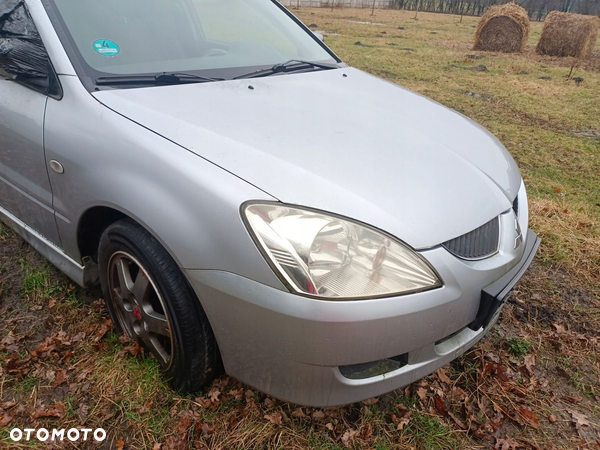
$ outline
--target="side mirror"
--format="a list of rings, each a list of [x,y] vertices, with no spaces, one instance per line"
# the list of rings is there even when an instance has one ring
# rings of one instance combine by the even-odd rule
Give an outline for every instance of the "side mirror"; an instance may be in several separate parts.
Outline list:
[[[318,32],[313,32],[314,35],[322,42],[324,42],[324,38],[323,34],[322,34]]]
[[[8,76],[43,78],[49,78],[49,58],[33,21],[23,1],[5,0],[0,0],[0,67]]]
[[[47,54],[41,41],[20,39],[21,38],[0,38],[0,68],[9,75],[20,77],[48,78],[49,74],[49,62]]]

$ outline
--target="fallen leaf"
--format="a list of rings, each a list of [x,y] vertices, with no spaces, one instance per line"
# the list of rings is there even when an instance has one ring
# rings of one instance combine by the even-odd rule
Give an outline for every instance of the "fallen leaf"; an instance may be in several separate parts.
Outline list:
[[[86,422],[89,408],[87,404],[83,403],[81,403],[77,410],[77,414],[79,418],[81,423],[83,424]]]
[[[193,412],[188,410],[189,411],[183,411],[179,413],[181,417],[181,418],[177,426],[177,430],[176,430],[178,434],[185,434],[192,424],[193,418]]]
[[[534,413],[528,409],[520,406],[519,411],[522,416],[527,422],[530,425],[534,428],[537,429],[539,424],[539,421]]]
[[[417,394],[420,399],[424,404],[426,400],[427,391],[425,388],[420,388],[417,390]]]
[[[467,395],[464,390],[457,386],[455,386],[456,387],[453,387],[450,395],[452,396],[450,397],[460,400],[464,400],[467,396]]]
[[[561,193],[562,191],[562,189],[560,188],[556,188],[555,191],[555,193]]]
[[[56,372],[50,369],[48,369],[45,374],[44,377],[44,378],[50,382],[53,382],[56,376]]]
[[[124,442],[123,439],[120,438],[116,441],[115,446],[116,450],[123,450],[124,446]]]
[[[149,412],[151,407],[152,407],[153,402],[150,400],[146,400],[144,404],[138,410],[139,413],[141,414],[145,414]]]
[[[214,432],[214,429],[207,424],[206,423],[202,423],[201,426],[199,423],[199,428],[201,432],[203,437],[206,437],[210,435]],[[197,427],[198,429],[198,424]]]
[[[577,396],[565,396],[561,398],[568,402],[573,404],[577,404],[583,401],[583,397]]]
[[[140,358],[143,356],[144,352],[144,347],[140,346],[138,342],[135,342],[128,346],[123,348],[123,352],[129,352],[131,356],[135,357],[136,358]]]
[[[554,323],[553,325],[557,333],[560,334],[564,333],[566,331],[565,327],[561,324],[558,324]]]
[[[161,450],[162,446],[162,444],[157,442],[153,444],[152,450]]]
[[[495,354],[490,352],[485,354],[485,357],[495,363],[498,364],[500,361],[499,357]]]
[[[506,368],[503,366],[499,364],[487,363],[484,367],[482,375],[484,375],[488,373],[494,373],[496,377],[505,382],[510,380],[509,379],[506,374]]]
[[[0,404],[0,408],[4,410],[6,410],[10,409],[16,405],[17,403],[14,401],[7,401]]]
[[[499,429],[503,424],[506,418],[506,416],[500,411],[498,411],[494,417],[492,417],[490,422],[492,426],[495,430]]]
[[[397,430],[402,431],[404,427],[410,423],[410,418],[406,417],[399,420],[396,428]]]
[[[334,429],[334,425],[332,423],[328,423],[324,426],[331,431],[335,430]]]
[[[9,360],[6,364],[6,372],[7,374],[19,377],[24,375],[28,373],[30,369],[31,358],[21,359],[19,355],[14,354],[9,356]]]
[[[0,341],[0,344],[7,346],[13,345],[16,341],[11,330],[11,332]]]
[[[52,408],[45,409],[41,406],[37,408],[34,412],[31,417],[35,419],[42,417],[55,417],[60,418],[64,417],[66,411],[66,407],[64,403],[60,402],[55,402]]]
[[[524,357],[524,363],[530,375],[533,375],[533,366],[534,368],[536,362],[534,354],[529,354]]]
[[[325,418],[325,415],[323,411],[318,410],[313,412],[312,417],[315,420],[319,420]]]
[[[243,389],[236,389],[238,390],[233,389],[229,391],[229,395],[233,396],[234,399],[238,401],[240,401],[242,397],[243,393]]]
[[[586,415],[583,414],[573,410],[568,409],[569,415],[570,413],[572,417],[572,421],[575,425],[577,429],[579,429],[584,426],[590,426],[591,424]]]
[[[558,420],[556,416],[551,414],[552,415],[549,415],[548,419],[550,423],[554,423]]]
[[[85,338],[86,334],[85,332],[80,332],[73,336],[72,341],[74,343],[79,342]]]
[[[443,368],[438,369],[436,373],[438,377],[443,383],[450,384],[452,383],[452,380],[448,377],[446,373],[446,369],[442,367]]]
[[[66,370],[62,369],[60,370],[59,370],[54,379],[54,381],[52,385],[52,388],[56,388],[58,386],[62,384],[66,381]]]
[[[50,298],[48,304],[48,309],[52,309],[56,304],[56,299],[54,298]]]
[[[455,416],[452,412],[448,411],[448,414],[459,428],[463,429],[467,429],[468,427],[459,419]]]
[[[113,322],[109,319],[108,318],[101,327],[97,330],[96,335],[95,342],[99,342],[113,327]]]
[[[282,426],[282,417],[280,413],[278,412],[272,412],[274,413],[264,415],[265,420],[266,419],[273,424],[277,426]]]
[[[208,395],[209,399],[214,403],[219,401],[219,397],[221,394],[220,390],[216,388],[212,388],[209,392]]]
[[[373,428],[371,423],[367,421],[361,428],[359,435],[360,439],[365,440],[370,440],[373,434]]]
[[[306,418],[308,417],[304,412],[302,408],[298,408],[292,412],[291,415],[294,417],[302,418]]]
[[[358,431],[356,430],[350,429],[344,433],[342,437],[342,442],[347,448],[351,448],[355,437],[358,433]]]
[[[6,414],[0,413],[0,427],[6,427],[12,422],[13,418],[12,416]]]
[[[523,447],[519,442],[515,441],[512,437],[508,436],[504,437],[506,438],[496,438],[496,442],[495,447],[496,450],[515,450],[519,448],[523,448]]]
[[[208,399],[204,397],[198,397],[194,399],[195,402],[204,408],[211,408],[212,404],[212,402]]]
[[[373,405],[377,403],[378,403],[379,399],[374,397],[375,398],[370,398],[362,401],[363,404],[368,406]]]
[[[434,397],[435,407],[438,413],[442,416],[446,416],[447,412],[446,408],[445,407],[444,402],[441,397],[437,394]]]

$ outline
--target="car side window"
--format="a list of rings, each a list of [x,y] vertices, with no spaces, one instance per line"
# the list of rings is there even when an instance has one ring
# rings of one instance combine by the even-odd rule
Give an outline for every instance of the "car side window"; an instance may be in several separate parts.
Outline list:
[[[0,75],[25,85],[44,94],[55,97],[60,95],[60,88],[50,63],[49,57],[35,25],[23,0],[0,0]]]

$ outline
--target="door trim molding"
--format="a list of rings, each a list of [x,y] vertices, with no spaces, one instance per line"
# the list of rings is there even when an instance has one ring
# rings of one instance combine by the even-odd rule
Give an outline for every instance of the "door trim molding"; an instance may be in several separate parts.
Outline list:
[[[98,274],[97,265],[89,258],[84,258],[84,265],[81,265],[66,254],[58,247],[5,209],[0,206],[0,219],[11,228],[37,251],[76,283],[83,287],[91,286],[97,283],[98,279]]]

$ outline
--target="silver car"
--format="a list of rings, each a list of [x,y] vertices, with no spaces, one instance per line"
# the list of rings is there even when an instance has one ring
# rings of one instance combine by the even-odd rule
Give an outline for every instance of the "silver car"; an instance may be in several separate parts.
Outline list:
[[[173,388],[183,392],[199,390],[221,371],[282,400],[313,406],[340,405],[379,395],[409,384],[453,360],[479,341],[496,321],[503,303],[534,257],[540,241],[528,227],[527,195],[516,163],[498,140],[467,118],[419,95],[345,65],[320,39],[275,0],[0,0],[0,216],[34,247],[82,287],[100,283],[116,328],[139,341],[156,359]]]

